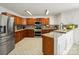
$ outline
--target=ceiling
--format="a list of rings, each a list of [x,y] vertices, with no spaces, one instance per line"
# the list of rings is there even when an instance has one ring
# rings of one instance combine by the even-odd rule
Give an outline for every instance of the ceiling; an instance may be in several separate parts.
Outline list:
[[[15,12],[16,13],[17,13],[23,16],[29,16],[29,14],[27,13],[25,14],[24,10],[26,9],[30,11],[34,16],[39,15],[45,15],[45,10],[48,9],[49,11],[49,15],[53,15],[57,13],[64,12],[62,11],[67,11],[72,9],[77,8],[79,7],[79,3],[0,3],[0,6],[4,7]]]

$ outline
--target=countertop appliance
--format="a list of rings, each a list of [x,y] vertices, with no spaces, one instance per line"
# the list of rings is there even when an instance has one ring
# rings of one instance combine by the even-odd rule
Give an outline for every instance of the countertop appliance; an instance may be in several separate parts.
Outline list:
[[[9,16],[4,15],[0,15],[0,55],[6,55],[11,51],[14,49],[15,45],[14,32],[14,18]]]
[[[41,36],[41,30],[42,26],[41,22],[35,22],[35,26],[34,33],[35,31],[35,36]]]

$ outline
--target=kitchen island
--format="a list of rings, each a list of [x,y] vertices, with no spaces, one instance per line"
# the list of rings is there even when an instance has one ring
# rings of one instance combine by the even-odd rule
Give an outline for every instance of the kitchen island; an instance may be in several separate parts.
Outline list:
[[[57,30],[56,30],[52,32],[44,34],[42,34],[43,48],[42,46],[43,49],[42,50],[44,55],[64,55],[68,53],[74,42],[73,41],[73,33],[74,29],[65,31]]]

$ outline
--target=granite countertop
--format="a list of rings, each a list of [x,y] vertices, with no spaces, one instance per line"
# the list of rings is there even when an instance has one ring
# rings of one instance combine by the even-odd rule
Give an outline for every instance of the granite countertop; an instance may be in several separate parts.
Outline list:
[[[27,28],[18,30],[15,30],[15,32],[16,32],[28,29],[33,29],[34,31],[34,28],[30,27]],[[48,30],[52,28],[50,28],[42,28],[42,30]]]
[[[15,30],[15,32],[16,32],[28,29],[35,29],[33,28],[24,28],[26,29]]]
[[[41,34],[44,36],[51,37],[49,38],[54,38],[54,36],[53,31],[45,34]]]
[[[21,29],[19,30],[15,30],[15,32],[21,31],[26,29]]]
[[[69,30],[64,30],[66,31],[62,30],[54,30],[54,32],[65,33],[71,31]]]
[[[49,32],[49,33],[41,34],[48,37],[54,38],[54,32],[58,32],[58,33],[66,33],[72,30],[66,30],[66,31],[63,31],[63,30],[54,30],[55,31]],[[73,29],[72,29],[73,30]]]
[[[51,29],[53,28],[42,28],[42,30],[46,30]]]
[[[71,29],[61,30],[54,30],[54,32],[65,33],[69,32],[70,31],[76,29],[74,28],[75,29]]]

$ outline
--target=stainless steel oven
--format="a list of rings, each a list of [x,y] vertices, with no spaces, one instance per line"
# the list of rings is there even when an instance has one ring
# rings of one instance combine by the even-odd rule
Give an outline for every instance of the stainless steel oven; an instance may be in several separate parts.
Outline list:
[[[41,22],[35,22],[35,26],[34,33],[35,31],[35,36],[41,36],[41,30],[42,26]]]

